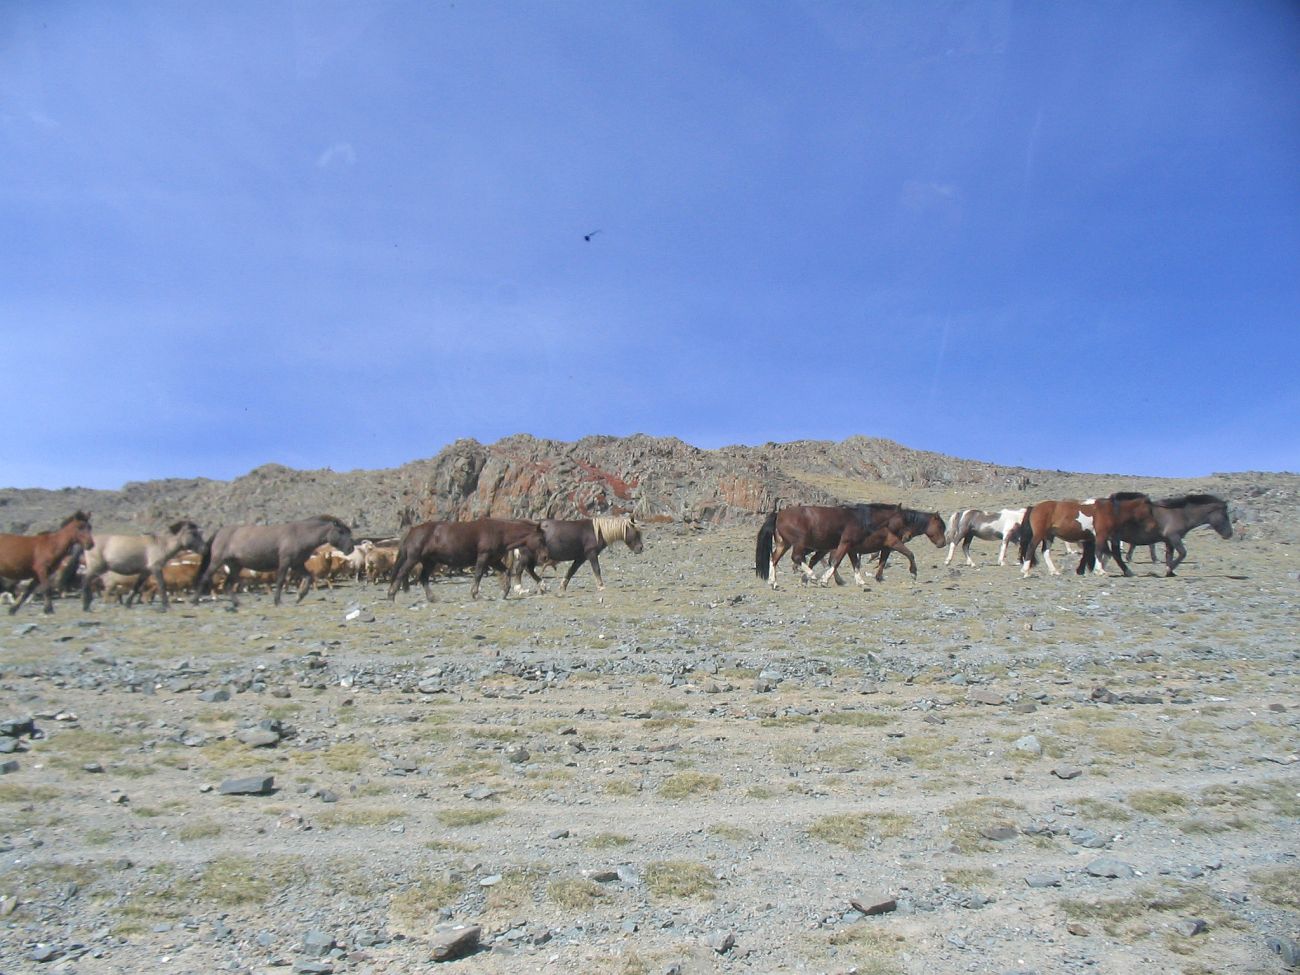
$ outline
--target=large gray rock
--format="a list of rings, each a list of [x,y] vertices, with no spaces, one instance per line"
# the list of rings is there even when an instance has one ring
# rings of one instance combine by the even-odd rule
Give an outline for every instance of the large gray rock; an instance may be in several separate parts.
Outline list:
[[[269,794],[274,791],[274,775],[257,775],[227,780],[221,783],[218,791],[223,795],[262,795]]]

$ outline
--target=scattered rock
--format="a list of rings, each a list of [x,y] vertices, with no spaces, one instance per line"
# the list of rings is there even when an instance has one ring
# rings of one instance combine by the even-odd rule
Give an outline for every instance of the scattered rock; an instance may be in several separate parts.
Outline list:
[[[1005,697],[1001,694],[988,688],[976,687],[969,690],[967,694],[967,700],[972,703],[976,703],[994,706],[999,706],[1005,704]]]
[[[463,956],[477,950],[482,928],[478,925],[469,925],[456,927],[435,932],[431,945],[433,961],[449,961]]]
[[[1059,766],[1051,770],[1051,774],[1060,779],[1065,780],[1071,780],[1078,777],[1082,774],[1082,770],[1076,767],[1070,766]]]
[[[878,893],[854,896],[848,901],[854,909],[867,916],[873,916],[892,912],[897,909],[897,901],[894,897]]]
[[[706,939],[705,944],[715,952],[719,954],[724,954],[735,946],[736,940],[734,932],[728,931],[715,931]]]
[[[1062,885],[1063,879],[1060,874],[1048,873],[1036,873],[1025,876],[1025,881],[1028,886],[1032,888],[1039,888],[1058,887]]]
[[[985,838],[994,841],[1003,841],[1012,839],[1019,835],[1019,830],[1015,827],[1007,825],[999,824],[981,827],[979,830],[980,835]]]
[[[1014,748],[1021,753],[1037,756],[1042,756],[1043,748],[1039,740],[1035,735],[1030,734],[1017,739],[1014,744]]]
[[[264,795],[271,794],[274,790],[274,775],[257,775],[247,777],[225,780],[219,787],[219,793],[223,795]]]
[[[1191,937],[1208,931],[1208,924],[1204,919],[1198,918],[1183,918],[1174,925],[1174,929],[1180,934],[1186,937]]]
[[[1136,876],[1136,871],[1131,865],[1112,858],[1100,858],[1089,863],[1086,868],[1086,872],[1093,876],[1112,879],[1122,878],[1126,879]]]

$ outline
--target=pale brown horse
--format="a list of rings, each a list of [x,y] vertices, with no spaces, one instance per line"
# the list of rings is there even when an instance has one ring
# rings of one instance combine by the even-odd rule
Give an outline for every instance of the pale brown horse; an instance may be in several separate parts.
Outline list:
[[[286,580],[291,569],[303,572],[306,560],[316,548],[325,543],[331,544],[347,555],[354,549],[350,526],[332,515],[318,515],[301,521],[270,525],[242,525],[221,527],[209,540],[203,551],[200,573],[192,600],[195,605],[206,591],[218,569],[226,567],[228,574],[224,587],[234,606],[239,605],[234,591],[242,568],[259,572],[275,572],[274,604],[279,605]],[[298,603],[303,600],[314,582],[310,575],[305,575],[298,589]]]
[[[1083,552],[1075,573],[1083,575],[1090,565],[1098,576],[1106,574],[1096,553],[1108,550],[1125,576],[1134,575],[1121,556],[1120,539],[1125,534],[1149,535],[1159,531],[1148,495],[1132,492],[1120,492],[1105,498],[1082,501],[1071,499],[1042,501],[1030,508],[1021,527],[1021,545],[1022,577],[1026,577],[1037,563],[1035,546],[1042,551],[1051,574],[1060,575],[1050,556],[1050,546],[1055,538],[1082,544]]]
[[[127,597],[126,606],[130,607],[139,594],[147,578],[152,577],[161,595],[161,607],[165,612],[168,607],[167,590],[163,583],[162,571],[167,561],[183,549],[197,553],[202,551],[204,541],[198,526],[188,519],[171,524],[166,533],[139,535],[101,535],[96,550],[85,553],[82,589],[83,609],[89,610],[93,597],[95,579],[108,571],[123,575],[139,575],[137,583]]]
[[[8,611],[12,616],[38,588],[44,593],[44,613],[53,613],[51,586],[53,581],[52,573],[74,545],[79,545],[86,550],[93,549],[94,543],[89,514],[78,511],[64,521],[58,530],[32,536],[8,534],[0,534],[0,576],[17,581],[32,580],[25,591]]]

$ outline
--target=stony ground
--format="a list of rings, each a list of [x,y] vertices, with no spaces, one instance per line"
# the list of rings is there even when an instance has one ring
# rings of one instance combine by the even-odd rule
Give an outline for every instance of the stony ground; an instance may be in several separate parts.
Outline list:
[[[16,719],[0,784],[0,972],[427,971],[442,926],[480,925],[480,949],[447,965],[462,972],[1282,972],[1300,936],[1297,595],[1294,511],[1263,512],[1228,542],[1200,529],[1178,578],[1164,579],[1140,557],[1136,579],[1033,576],[993,564],[994,546],[976,542],[977,568],[943,568],[942,553],[919,541],[920,580],[893,564],[880,587],[806,588],[786,572],[776,593],[753,578],[753,526],[698,533],[667,525],[648,534],[645,554],[610,551],[603,596],[585,569],[568,592],[502,600],[491,584],[471,603],[465,579],[439,583],[435,603],[352,584],[276,609],[266,596],[248,596],[237,613],[210,602],[169,612],[60,601],[52,618],[27,607],[0,627],[0,718]],[[266,795],[222,795],[223,782],[274,777]]]

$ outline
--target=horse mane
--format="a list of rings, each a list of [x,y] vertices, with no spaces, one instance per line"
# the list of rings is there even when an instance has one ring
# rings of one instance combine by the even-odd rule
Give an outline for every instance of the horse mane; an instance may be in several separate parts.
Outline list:
[[[1176,496],[1162,499],[1155,503],[1162,507],[1171,508],[1182,508],[1191,505],[1214,504],[1227,504],[1223,499],[1211,494],[1186,494],[1188,495]]]
[[[60,528],[78,521],[89,523],[90,517],[88,513],[79,510],[67,518],[61,523]]]
[[[919,533],[923,533],[929,525],[930,519],[936,513],[923,511],[915,509],[903,508],[902,512],[907,528],[915,531]]]
[[[331,523],[339,528],[351,531],[351,528],[342,520],[334,516],[327,514],[318,514],[306,519],[307,521]]]
[[[1145,492],[1131,491],[1122,491],[1113,493],[1110,497],[1111,501],[1130,501],[1135,500],[1148,499],[1149,497]]]
[[[597,516],[590,519],[598,538],[603,544],[608,545],[616,541],[625,540],[627,528],[631,520],[627,514],[619,516]]]

